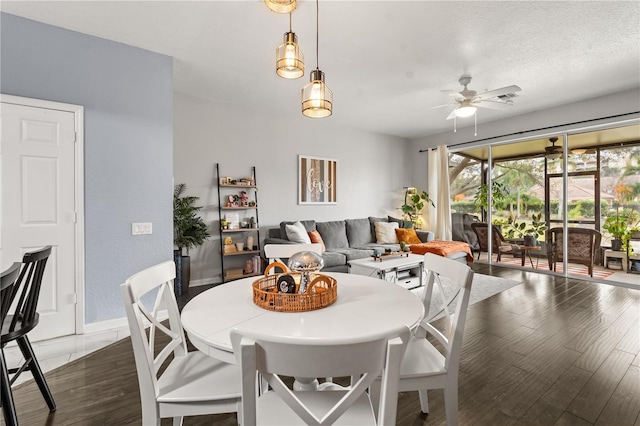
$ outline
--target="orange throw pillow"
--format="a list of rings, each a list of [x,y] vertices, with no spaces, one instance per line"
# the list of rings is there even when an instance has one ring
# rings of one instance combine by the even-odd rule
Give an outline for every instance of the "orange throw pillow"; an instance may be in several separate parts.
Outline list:
[[[422,243],[422,242],[417,235],[415,229],[411,229],[397,228],[395,230],[396,236],[399,242],[403,242],[406,244],[418,244]]]
[[[326,251],[326,249],[325,245],[321,236],[317,230],[313,231],[308,232],[308,233],[311,243],[317,243],[321,244],[321,246],[322,252]]]

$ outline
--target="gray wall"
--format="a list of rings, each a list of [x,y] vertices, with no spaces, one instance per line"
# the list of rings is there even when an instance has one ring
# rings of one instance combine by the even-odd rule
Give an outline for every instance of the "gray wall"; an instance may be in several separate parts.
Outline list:
[[[129,275],[145,267],[172,258],[173,83],[172,82],[172,58],[132,47],[2,13],[0,18],[1,36],[1,70],[0,91],[5,94],[76,104],[85,106],[85,227],[86,271],[85,276],[86,324],[125,316],[118,287]],[[153,222],[153,235],[131,237],[132,222]]]
[[[239,106],[225,105],[176,93],[174,124],[176,147],[174,155],[175,183],[183,182],[187,184],[188,194],[199,196],[205,219],[213,236],[202,248],[190,251],[194,284],[215,282],[220,279],[218,196],[216,183],[215,164],[220,163],[222,176],[242,177],[249,174],[251,166],[256,166],[258,188],[260,228],[277,226],[283,220],[313,219],[321,221],[401,214],[399,210],[404,195],[403,186],[413,185],[407,163],[405,139],[367,132],[348,127],[336,125],[332,119],[308,119],[299,114],[285,117],[260,113]],[[297,204],[297,163],[299,154],[338,159],[338,205],[302,206]]]

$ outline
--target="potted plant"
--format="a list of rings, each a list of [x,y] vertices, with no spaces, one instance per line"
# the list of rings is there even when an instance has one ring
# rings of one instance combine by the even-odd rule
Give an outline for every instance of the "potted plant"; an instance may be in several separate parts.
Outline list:
[[[420,216],[426,202],[430,203],[434,207],[436,207],[426,191],[418,192],[417,188],[408,188],[405,193],[405,201],[401,208],[402,212],[413,222],[416,229],[421,229],[422,221]]]
[[[531,223],[526,227],[525,234],[525,245],[534,246],[538,245],[538,238],[544,235],[547,228],[546,224],[544,220],[542,220],[542,212],[537,214],[532,214],[531,219]]]
[[[202,207],[196,205],[199,197],[184,195],[186,188],[186,184],[182,183],[176,185],[174,189],[173,206],[174,238],[174,244],[177,248],[174,252],[174,260],[176,264],[176,271],[175,290],[177,295],[181,295],[183,291],[188,291],[190,279],[190,263],[189,250],[202,245],[210,235],[207,230],[206,224],[198,214]],[[186,248],[186,256],[184,251]]]
[[[625,214],[620,214],[618,210],[616,210],[616,214],[611,216],[607,217],[602,227],[612,238],[611,241],[611,246],[612,250],[617,251],[622,251],[623,239],[627,231],[627,218]]]
[[[486,217],[488,209],[488,184],[481,184],[478,188],[474,196],[474,202],[477,208],[480,210],[483,221],[486,221]],[[503,201],[507,192],[503,184],[497,181],[492,181],[492,205],[496,205],[498,203]]]

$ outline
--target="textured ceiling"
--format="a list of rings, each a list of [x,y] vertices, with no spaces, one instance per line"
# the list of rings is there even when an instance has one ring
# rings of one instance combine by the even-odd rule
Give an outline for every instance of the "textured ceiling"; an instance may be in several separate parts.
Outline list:
[[[412,138],[451,130],[453,123],[445,120],[451,107],[432,108],[449,102],[451,98],[439,91],[445,89],[462,90],[457,81],[464,72],[474,76],[469,88],[480,92],[514,84],[523,88],[507,111],[479,110],[478,122],[486,122],[616,92],[640,87],[640,1],[499,1],[322,1],[320,5],[320,37],[319,66],[326,74],[326,82],[334,93],[334,114],[329,120],[376,132]],[[284,80],[276,76],[274,68],[275,51],[288,27],[288,16],[271,13],[260,0],[247,1],[98,1],[1,1],[0,9],[5,12],[135,46],[174,57],[174,84],[177,92],[300,119],[300,90],[308,81],[309,71],[315,67],[315,1],[302,0],[293,15],[293,29],[297,34],[306,59],[306,75],[299,80]],[[472,124],[473,118],[459,120],[458,127]]]

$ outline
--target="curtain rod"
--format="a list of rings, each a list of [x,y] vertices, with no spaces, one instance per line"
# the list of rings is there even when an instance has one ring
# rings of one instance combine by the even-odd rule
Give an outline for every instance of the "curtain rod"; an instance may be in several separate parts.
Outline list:
[[[544,127],[506,134],[498,136],[494,136],[476,140],[458,143],[457,144],[447,145],[450,147],[457,147],[469,144],[474,144],[480,142],[512,136],[522,135],[528,133],[551,129],[579,124],[588,123],[601,120],[623,117],[640,113],[639,111],[632,112],[586,120],[579,121],[551,126]],[[427,152],[430,150],[437,149],[435,146],[431,148],[423,149],[419,150],[420,153]]]

